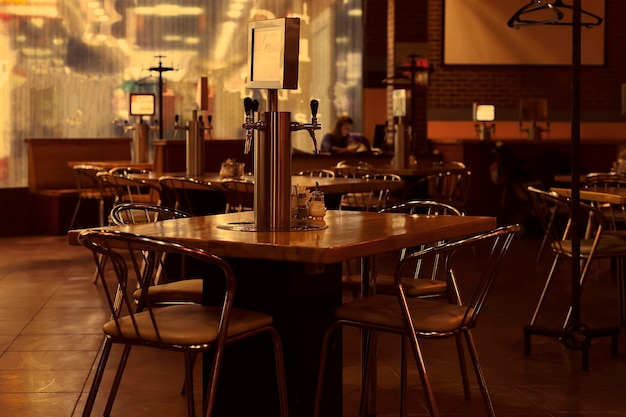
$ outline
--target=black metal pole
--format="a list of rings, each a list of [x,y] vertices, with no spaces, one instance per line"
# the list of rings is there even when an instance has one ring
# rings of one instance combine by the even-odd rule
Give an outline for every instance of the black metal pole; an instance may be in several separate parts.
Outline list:
[[[573,0],[572,45],[572,75],[571,98],[571,182],[572,226],[572,265],[571,269],[572,275],[572,311],[571,322],[576,324],[580,323],[580,261],[580,241],[581,237],[580,208],[579,204],[580,200],[580,168],[579,164],[580,142],[580,77],[581,55],[581,0]]]
[[[165,56],[158,55],[154,57],[159,58],[158,66],[149,68],[149,72],[150,71],[158,72],[158,117],[159,135],[159,139],[164,139],[163,130],[163,81],[162,72],[172,71],[175,69],[172,67],[164,67],[162,64],[162,59]]]

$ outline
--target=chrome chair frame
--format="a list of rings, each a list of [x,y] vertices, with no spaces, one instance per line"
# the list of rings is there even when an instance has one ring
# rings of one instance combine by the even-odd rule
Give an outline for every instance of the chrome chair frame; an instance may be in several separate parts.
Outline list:
[[[75,175],[78,194],[78,199],[69,225],[69,229],[73,228],[83,200],[98,200],[98,221],[100,226],[104,226],[106,218],[106,210],[105,203],[101,188],[101,184],[97,177],[96,173],[107,171],[103,167],[92,165],[74,165],[73,170]]]
[[[201,181],[194,178],[179,176],[162,176],[159,179],[163,195],[163,200],[166,204],[175,209],[184,211],[192,215],[204,214],[200,208],[196,206],[192,197],[192,193],[217,193],[221,196],[224,195],[224,199],[226,199],[224,190],[221,186],[208,182]]]
[[[118,343],[125,347],[104,412],[106,416],[110,414],[131,347],[137,345],[182,352],[185,358],[185,385],[190,388],[187,393],[188,417],[195,417],[193,387],[193,356],[198,353],[210,351],[212,356],[203,413],[205,417],[212,417],[224,349],[226,345],[264,333],[271,336],[274,351],[281,417],[288,417],[287,395],[282,346],[279,334],[272,325],[272,318],[268,315],[234,307],[236,280],[233,270],[226,261],[203,250],[119,231],[105,231],[85,230],[79,236],[79,242],[93,252],[104,292],[112,313],[111,320],[104,325],[105,340],[101,355],[82,416],[90,416],[113,344]],[[221,296],[222,304],[218,306],[190,305],[178,305],[154,308],[150,300],[149,291],[143,291],[138,304],[131,295],[133,274],[142,289],[149,286],[163,254],[179,255],[187,259],[193,259],[211,267],[211,271],[202,277],[208,281],[219,282],[223,289]],[[112,268],[105,268],[99,260],[103,258],[110,260]]]
[[[430,416],[439,415],[419,343],[420,338],[455,338],[466,399],[470,399],[470,390],[462,343],[464,337],[472,362],[487,413],[491,417],[495,414],[471,332],[477,324],[479,316],[494,281],[500,274],[501,262],[508,250],[515,235],[520,229],[518,224],[496,228],[492,231],[441,245],[433,246],[406,256],[398,265],[394,274],[396,295],[376,295],[359,298],[337,307],[335,312],[336,320],[328,329],[324,337],[313,417],[319,417],[327,355],[337,329],[346,325],[369,331],[397,334],[409,339],[417,365]],[[420,259],[425,260],[436,256],[441,257],[445,266],[444,273],[450,289],[450,303],[407,297],[404,289],[403,276],[406,268],[413,268],[413,264]],[[467,264],[456,269],[456,255],[463,249],[477,249],[486,258],[478,269],[475,289],[466,302],[462,301],[459,290],[456,286],[458,271],[466,271]],[[370,356],[373,352],[373,335],[369,335],[364,364],[360,416],[365,416],[368,391],[363,388],[369,386],[372,362]],[[400,415],[406,417],[406,388],[401,386]]]
[[[451,204],[455,207],[462,209],[466,207],[470,187],[472,170],[458,170],[452,170],[429,175],[420,179],[406,187],[402,198],[404,202],[414,199],[428,199]],[[423,187],[427,194],[416,196]]]
[[[226,191],[227,195],[227,208],[226,212],[230,212],[253,211],[254,202],[254,181],[239,179],[224,179],[221,184]]]

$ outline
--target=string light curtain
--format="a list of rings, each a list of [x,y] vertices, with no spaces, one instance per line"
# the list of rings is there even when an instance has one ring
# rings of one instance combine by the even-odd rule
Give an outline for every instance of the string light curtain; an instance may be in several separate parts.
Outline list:
[[[337,114],[350,113],[357,121],[361,121],[361,20],[362,0],[321,1],[283,0],[174,0],[167,2],[152,0],[28,0],[21,2],[3,2],[0,11],[0,100],[0,188],[18,188],[27,186],[26,138],[100,138],[129,136],[124,127],[135,122],[128,113],[129,92],[158,92],[158,73],[150,70],[160,63],[173,69],[163,73],[163,138],[172,139],[175,115],[179,115],[180,123],[185,123],[197,107],[199,77],[207,77],[209,82],[209,109],[200,115],[212,115],[213,137],[217,139],[243,138],[243,98],[249,96],[264,102],[266,91],[246,89],[247,47],[247,23],[252,20],[299,16],[301,25],[299,89],[279,91],[279,111],[289,111],[296,121],[310,121],[309,101],[313,98],[320,100],[319,119],[325,129],[330,129]],[[293,135],[294,147],[307,151],[312,151],[311,141],[304,135]],[[158,114],[144,120],[153,125],[158,124]],[[154,128],[151,139],[159,138]]]

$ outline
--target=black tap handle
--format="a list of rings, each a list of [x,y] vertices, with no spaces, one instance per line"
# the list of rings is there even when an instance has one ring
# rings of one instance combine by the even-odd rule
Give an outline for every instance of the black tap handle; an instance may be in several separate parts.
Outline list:
[[[201,124],[203,120],[203,116],[201,115],[198,116],[198,120]]]
[[[251,98],[250,97],[246,97],[245,99],[244,97],[244,108],[246,116],[250,116],[252,111],[253,106],[253,102]]]
[[[316,117],[317,115],[318,110],[319,106],[319,101],[315,99],[312,99],[310,103],[311,112],[313,117]]]
[[[179,115],[177,114],[175,114],[174,118],[175,124],[178,124],[179,120]]]
[[[255,99],[253,100],[252,111],[254,112],[258,112],[258,111],[260,104],[259,100]]]
[[[209,125],[212,121],[212,115],[209,114],[207,117],[207,118]]]

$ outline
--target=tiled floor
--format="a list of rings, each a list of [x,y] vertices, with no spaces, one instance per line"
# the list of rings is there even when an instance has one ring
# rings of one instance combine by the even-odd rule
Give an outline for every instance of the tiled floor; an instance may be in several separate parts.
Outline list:
[[[68,246],[65,237],[47,237],[0,238],[0,417],[71,417],[80,415],[90,376],[101,342],[101,326],[107,316],[99,286],[92,283],[94,265],[89,253],[84,248]],[[524,357],[522,347],[522,326],[529,320],[550,260],[546,255],[538,267],[534,261],[539,239],[535,236],[526,235],[515,241],[506,268],[506,276],[498,282],[474,334],[498,416],[557,417],[607,417],[626,416],[626,338],[621,334],[618,358],[610,357],[609,339],[595,338],[591,352],[591,368],[588,373],[581,370],[580,352],[570,350],[553,338],[533,337],[531,357]],[[175,353],[133,355],[111,416],[185,416],[185,399],[179,394],[182,381],[182,361]],[[485,412],[476,384],[470,401],[463,399],[453,341],[424,341],[424,354],[440,412],[445,416],[483,416]],[[378,405],[378,416],[398,415],[398,341],[395,337],[380,336]],[[617,284],[605,274],[597,273],[587,287],[583,304],[584,320],[608,319],[612,324],[616,315]],[[350,353],[345,360],[345,416],[357,416],[358,378],[358,355]],[[411,393],[409,411],[411,416],[427,415],[417,374],[412,370],[410,376]],[[358,334],[352,330],[346,332],[345,350],[358,353]],[[566,297],[569,274],[564,271],[555,291]],[[563,309],[555,306],[548,315],[557,320],[562,317]],[[101,415],[104,395],[100,395],[93,416]],[[138,373],[137,361],[147,362]],[[108,387],[108,378],[103,384],[103,391]]]

